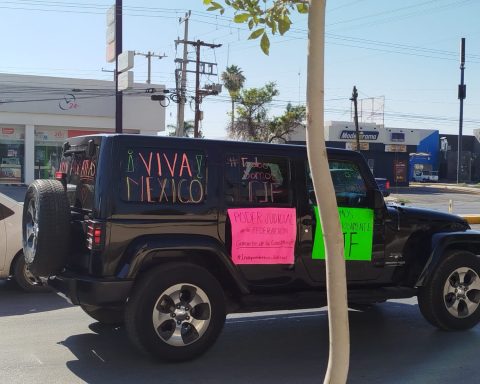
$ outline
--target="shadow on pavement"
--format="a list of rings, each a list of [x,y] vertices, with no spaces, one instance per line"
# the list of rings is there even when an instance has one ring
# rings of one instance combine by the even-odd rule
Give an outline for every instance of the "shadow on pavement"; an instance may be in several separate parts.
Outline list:
[[[168,383],[312,383],[322,382],[326,370],[328,358],[328,321],[325,311],[298,314],[228,319],[224,330],[214,347],[204,355],[192,361],[178,364],[158,362],[137,352],[129,343],[123,328],[102,327],[97,323],[90,325],[96,333],[81,334],[69,337],[62,344],[78,358],[67,363],[68,368],[81,379],[89,383],[112,383],[133,381],[137,383],[163,382]],[[478,330],[451,333],[438,331],[427,323],[420,314],[417,306],[400,303],[385,303],[365,312],[350,311],[351,353],[349,383],[444,383],[457,381],[460,367],[463,377],[475,377],[477,369],[476,357],[480,336]]]
[[[18,288],[14,282],[9,280],[0,280],[0,317],[20,315],[50,311],[72,306],[63,299],[52,292],[29,293],[25,292]]]

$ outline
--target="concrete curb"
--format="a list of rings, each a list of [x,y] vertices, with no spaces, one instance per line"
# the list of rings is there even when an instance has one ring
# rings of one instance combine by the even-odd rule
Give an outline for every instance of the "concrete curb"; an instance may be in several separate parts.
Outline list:
[[[441,183],[410,183],[410,187],[424,187],[442,189],[467,193],[476,194],[480,194],[480,188],[469,186],[455,184]]]

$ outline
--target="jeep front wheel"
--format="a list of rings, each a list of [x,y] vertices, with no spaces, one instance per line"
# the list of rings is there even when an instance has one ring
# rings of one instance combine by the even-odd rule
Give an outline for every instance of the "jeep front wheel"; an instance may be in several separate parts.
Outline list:
[[[29,187],[26,193],[23,211],[22,229],[23,235],[23,251],[28,269],[36,276],[48,277],[58,272],[64,267],[68,246],[70,222],[70,213],[67,195],[62,184],[56,180],[35,180]]]
[[[183,361],[191,359],[203,353],[214,343],[221,331],[225,322],[226,312],[225,298],[222,287],[214,277],[203,268],[194,265],[184,264],[172,264],[158,267],[147,274],[138,284],[128,301],[126,311],[126,329],[131,340],[138,348],[160,359],[174,361]]]
[[[468,251],[450,251],[435,271],[433,276],[427,285],[419,288],[418,301],[421,312],[430,323],[439,328],[446,330],[463,330],[471,328],[480,321],[480,258]]]

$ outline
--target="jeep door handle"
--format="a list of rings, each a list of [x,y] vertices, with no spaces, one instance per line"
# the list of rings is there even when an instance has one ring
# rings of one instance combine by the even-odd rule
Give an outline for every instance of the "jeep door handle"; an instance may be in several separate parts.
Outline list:
[[[302,225],[307,226],[312,226],[313,222],[312,219],[303,219],[301,222]]]

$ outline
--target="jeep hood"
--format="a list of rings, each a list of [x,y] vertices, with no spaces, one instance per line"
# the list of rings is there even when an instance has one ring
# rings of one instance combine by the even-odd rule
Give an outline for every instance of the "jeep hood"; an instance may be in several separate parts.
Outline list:
[[[388,211],[389,217],[393,220],[398,222],[398,228],[410,227],[412,231],[416,226],[416,229],[440,231],[464,231],[471,228],[470,227],[466,220],[457,215],[437,211],[428,209],[397,205],[388,205]]]

